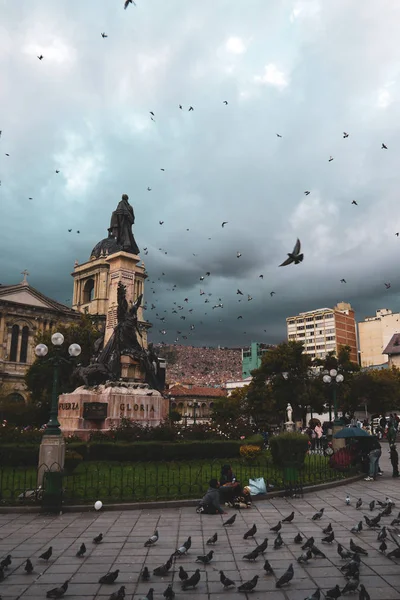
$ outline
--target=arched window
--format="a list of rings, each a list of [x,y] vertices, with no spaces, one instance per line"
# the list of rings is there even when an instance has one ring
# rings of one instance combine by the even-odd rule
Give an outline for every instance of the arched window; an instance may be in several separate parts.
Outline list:
[[[17,392],[13,392],[7,396],[7,400],[11,402],[20,403],[25,403],[24,397],[19,393]]]
[[[92,301],[94,297],[94,280],[92,279],[88,279],[84,285],[83,294],[83,303],[87,303]]]
[[[12,328],[11,338],[10,355],[10,361],[12,362],[16,362],[17,360],[18,339],[19,337],[19,326],[17,325],[13,325]]]
[[[25,325],[22,329],[21,343],[20,356],[20,362],[22,363],[26,363],[27,361],[28,347],[29,331],[29,327]]]

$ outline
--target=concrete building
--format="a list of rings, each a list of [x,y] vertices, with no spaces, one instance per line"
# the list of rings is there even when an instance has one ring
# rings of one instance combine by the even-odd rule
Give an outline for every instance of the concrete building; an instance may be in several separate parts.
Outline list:
[[[361,367],[376,366],[388,362],[388,355],[384,353],[384,349],[389,343],[393,335],[400,332],[400,313],[394,313],[389,309],[378,309],[375,316],[366,317],[365,320],[358,323],[358,333],[361,362]]]
[[[400,334],[396,333],[391,338],[387,345],[384,349],[384,353],[388,358],[388,367],[391,368],[393,367],[400,368]]]
[[[322,308],[301,313],[299,315],[287,318],[287,332],[289,341],[301,341],[305,348],[304,352],[314,358],[324,358],[329,352],[334,351],[336,356],[341,346],[348,346],[351,348],[350,359],[354,362],[358,362],[358,358],[355,317],[353,309],[349,303],[340,302],[333,308]]]
[[[263,354],[273,347],[272,345],[261,343],[255,342],[251,342],[250,347],[242,349],[242,378],[245,379],[251,375],[251,371],[260,367]]]
[[[230,380],[225,383],[225,388],[229,397],[235,389],[242,388],[250,384],[252,380],[252,376],[249,376],[244,379],[236,381],[234,380]]]
[[[24,277],[22,283],[7,285],[0,285],[0,383],[1,393],[9,399],[18,402],[25,402],[28,398],[28,394],[25,384],[25,373],[36,358],[34,351],[36,334],[43,331],[54,330],[58,323],[67,324],[77,322],[81,317],[79,313],[64,305],[46,296],[36,289],[30,286],[27,280],[28,271],[23,271]]]

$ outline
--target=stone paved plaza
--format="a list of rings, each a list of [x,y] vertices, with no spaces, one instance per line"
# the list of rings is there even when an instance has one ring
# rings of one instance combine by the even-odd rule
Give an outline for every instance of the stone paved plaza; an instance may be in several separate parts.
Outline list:
[[[154,587],[154,599],[163,600],[162,593],[172,581],[177,599],[192,596],[200,600],[207,598],[214,600],[246,597],[235,590],[223,590],[219,580],[219,569],[238,584],[260,574],[258,586],[251,596],[254,600],[303,600],[319,586],[323,592],[338,583],[342,588],[346,582],[339,569],[344,563],[337,554],[337,544],[321,544],[322,530],[331,521],[335,534],[335,540],[348,548],[351,536],[360,545],[368,550],[368,557],[362,557],[360,580],[366,587],[372,600],[400,600],[400,563],[389,559],[378,551],[377,532],[364,528],[359,536],[351,535],[349,530],[365,515],[377,515],[377,509],[371,514],[367,505],[373,499],[384,500],[387,494],[396,504],[392,516],[382,519],[387,526],[400,510],[400,481],[392,478],[385,445],[381,462],[385,474],[375,482],[359,482],[319,492],[305,494],[304,498],[291,500],[276,498],[255,503],[252,509],[239,511],[234,527],[224,528],[221,523],[229,517],[196,515],[194,508],[69,513],[54,517],[35,514],[0,514],[0,556],[12,555],[12,565],[6,572],[6,578],[0,585],[0,594],[3,600],[22,598],[45,598],[48,590],[70,579],[69,588],[65,597],[71,600],[81,598],[107,598],[122,585],[126,586],[126,599],[145,597],[150,587]],[[266,537],[271,541],[265,554],[279,578],[292,561],[295,572],[292,582],[282,590],[275,588],[276,576],[266,575],[262,568],[264,563],[262,556],[250,563],[241,557]],[[151,570],[165,562],[175,548],[190,535],[192,536],[192,547],[187,555],[178,559],[166,578],[152,576],[149,583],[140,582],[139,575],[145,564]],[[316,545],[327,555],[326,559],[314,558],[304,567],[295,561],[302,551],[292,540],[299,530],[303,536],[314,536]],[[199,566],[202,579],[196,589],[183,592],[177,575],[179,564],[191,574]],[[274,533],[269,530],[283,517],[289,515],[292,510],[296,511],[293,524],[284,524],[281,533],[286,546],[273,550]],[[197,555],[205,553],[211,548],[204,543],[215,532],[219,532],[214,559],[208,567],[195,562]],[[114,585],[99,585],[98,580],[102,574],[120,568],[119,577]],[[157,527],[161,538],[154,547],[144,549],[144,543]],[[255,539],[243,540],[243,535],[255,523],[258,529]],[[28,576],[22,568],[28,556],[32,560],[35,572]],[[53,554],[48,564],[38,558],[52,544]],[[87,547],[86,557],[79,559],[75,555],[82,541]],[[320,521],[311,521],[312,515],[323,506],[326,512]],[[92,538],[102,531],[105,540],[99,545],[93,545]],[[355,502],[360,496],[365,501],[361,511],[355,510]],[[351,505],[346,507],[345,498],[347,491],[351,497]],[[388,542],[389,550],[395,547],[392,542]],[[237,511],[227,509],[230,515]]]

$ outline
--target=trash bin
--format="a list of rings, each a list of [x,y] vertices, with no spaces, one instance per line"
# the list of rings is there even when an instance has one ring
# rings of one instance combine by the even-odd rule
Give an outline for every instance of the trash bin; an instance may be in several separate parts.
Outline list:
[[[63,475],[61,471],[49,471],[44,474],[44,484],[42,504],[42,508],[45,512],[58,513],[61,511],[62,505],[62,481]]]

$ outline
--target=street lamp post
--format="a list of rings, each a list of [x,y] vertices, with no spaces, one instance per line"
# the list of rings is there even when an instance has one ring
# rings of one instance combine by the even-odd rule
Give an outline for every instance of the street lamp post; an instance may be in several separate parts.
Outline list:
[[[62,363],[68,363],[68,361],[59,355],[59,350],[64,341],[64,336],[60,333],[54,333],[51,337],[52,344],[56,347],[57,352],[56,355],[48,360],[53,363],[54,368],[53,373],[53,380],[51,400],[51,404],[50,417],[46,427],[45,436],[61,436],[62,434],[59,421],[58,420],[58,398],[59,368]],[[35,348],[35,353],[37,357],[42,358],[46,356],[48,352],[48,347],[44,344],[38,344]],[[81,348],[78,344],[74,343],[69,346],[68,350],[70,357],[78,357],[81,353]]]
[[[323,383],[332,385],[332,392],[334,412],[334,426],[339,426],[341,424],[338,418],[337,393],[337,385],[344,381],[344,377],[342,374],[338,373],[336,369],[331,369],[328,374],[323,375]],[[330,421],[331,419],[331,405],[330,407]]]

